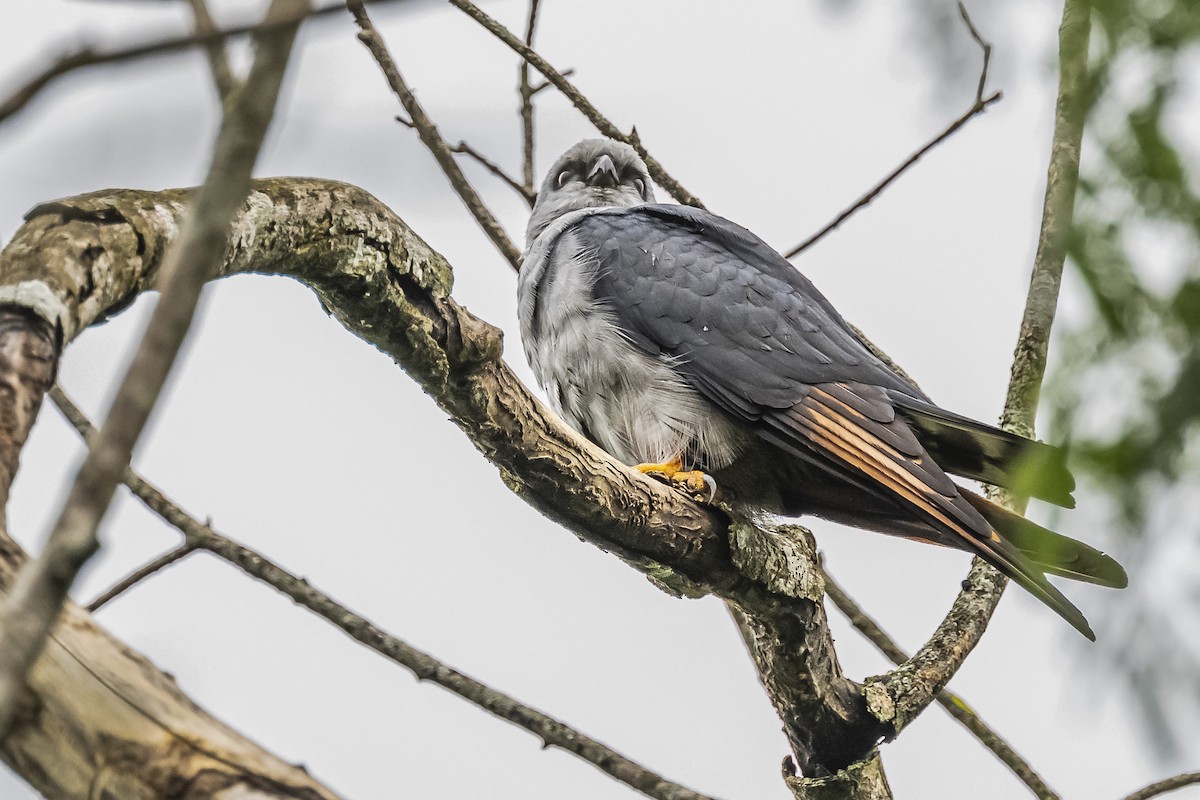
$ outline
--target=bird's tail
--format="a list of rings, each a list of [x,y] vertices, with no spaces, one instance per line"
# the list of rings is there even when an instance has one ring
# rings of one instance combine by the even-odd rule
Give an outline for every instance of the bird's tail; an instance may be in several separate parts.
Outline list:
[[[1098,549],[1045,528],[988,500],[980,495],[960,487],[960,493],[1007,542],[1011,544],[1045,573],[1113,588],[1125,588],[1129,582],[1126,572],[1118,562]]]
[[[1066,466],[1065,452],[1060,448],[1026,438],[962,416],[898,392],[889,392],[889,397],[911,425],[921,443],[942,469],[949,473],[1010,489],[1019,494],[1036,497],[1066,508],[1074,508],[1075,502],[1071,494],[1076,484]]]

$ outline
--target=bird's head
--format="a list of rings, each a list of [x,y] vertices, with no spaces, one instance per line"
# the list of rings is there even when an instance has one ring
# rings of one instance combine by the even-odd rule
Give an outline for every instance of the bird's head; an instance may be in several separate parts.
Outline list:
[[[635,150],[629,145],[611,139],[587,139],[569,148],[553,165],[540,188],[527,229],[527,248],[541,232],[563,214],[579,209],[599,207],[629,207],[655,201],[647,168]]]

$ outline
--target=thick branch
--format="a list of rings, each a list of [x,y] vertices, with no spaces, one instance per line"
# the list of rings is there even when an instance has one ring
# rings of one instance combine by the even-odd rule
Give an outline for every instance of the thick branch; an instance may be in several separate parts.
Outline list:
[[[8,732],[17,711],[17,700],[23,691],[26,675],[41,651],[81,567],[99,547],[97,529],[188,332],[200,294],[226,248],[230,221],[249,190],[251,172],[271,118],[296,31],[295,24],[258,36],[255,61],[246,84],[231,103],[218,134],[212,166],[177,241],[169,251],[163,267],[162,294],[103,425],[77,475],[41,556],[20,573],[0,613],[0,739]],[[273,0],[264,20],[296,19],[309,9],[307,0]]]
[[[566,428],[531,396],[500,359],[501,333],[458,306],[449,296],[451,276],[448,266],[387,209],[357,188],[334,183],[295,179],[260,181],[248,201],[220,274],[253,271],[286,274],[309,284],[343,325],[396,359],[447,412],[522,498],[588,541],[623,558],[658,581],[690,593],[711,592],[737,606],[760,626],[770,669],[764,674],[806,774],[834,771],[869,753],[872,743],[892,730],[869,716],[857,687],[840,675],[817,591],[788,588],[767,563],[775,547],[763,545],[750,525],[731,552],[729,523],[718,511],[700,506],[617,462]],[[125,191],[79,197],[38,207],[10,247],[36,252],[38,239],[71,237],[71,255],[27,266],[56,300],[54,320],[75,333],[153,282],[164,246],[174,235],[187,193]],[[98,249],[130,255],[102,272],[92,272],[77,254]],[[814,559],[794,548],[798,559]]]
[[[1076,190],[1080,146],[1087,105],[1085,93],[1090,22],[1088,0],[1066,0],[1060,34],[1060,81],[1054,132],[1041,233],[1001,424],[1006,429],[1031,438],[1055,308]],[[868,680],[864,688],[872,713],[880,719],[891,722],[898,731],[914,719],[938,695],[980,639],[1007,583],[1001,574],[976,558],[963,590],[931,639],[905,664],[883,677]],[[1024,500],[991,495],[1018,513],[1024,509]]]
[[[38,301],[38,292],[30,285],[18,285],[11,290],[0,305],[0,398],[4,399],[0,411],[0,528],[7,530],[6,510],[9,492],[19,464],[19,456],[40,408],[43,396],[54,382],[61,332],[30,307]]]
[[[149,508],[185,536],[184,544],[170,552],[184,554],[202,549],[241,569],[244,573],[268,585],[335,625],[349,636],[410,671],[419,680],[429,680],[494,715],[528,731],[540,739],[543,747],[557,747],[588,762],[617,780],[656,800],[714,800],[667,780],[590,737],[541,712],[454,669],[383,630],[364,617],[343,606],[304,579],[290,573],[262,555],[234,541],[191,516],[133,470],[126,469],[123,482]],[[81,436],[90,441],[96,434],[95,428],[72,402],[56,388],[53,400]]]

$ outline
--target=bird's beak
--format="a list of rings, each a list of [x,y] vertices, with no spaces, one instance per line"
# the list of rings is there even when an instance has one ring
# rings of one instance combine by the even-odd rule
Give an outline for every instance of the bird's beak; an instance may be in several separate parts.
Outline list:
[[[600,188],[614,188],[620,183],[616,167],[610,156],[606,154],[597,159],[587,177],[586,182],[589,186]]]

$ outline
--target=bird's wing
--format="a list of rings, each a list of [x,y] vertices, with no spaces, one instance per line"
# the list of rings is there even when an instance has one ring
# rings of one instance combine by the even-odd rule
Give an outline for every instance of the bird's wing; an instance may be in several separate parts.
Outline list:
[[[843,380],[881,386],[924,400],[924,394],[874,356],[822,294],[790,264],[753,233],[713,214],[682,206],[646,205],[628,209],[608,209],[580,218],[570,229],[582,248],[594,252],[599,267],[594,290],[598,300],[610,302],[618,323],[632,339],[649,352],[678,358],[681,371],[709,380],[714,391],[731,390],[712,399],[732,413],[756,413],[755,408],[788,408],[798,401],[805,385]]]
[[[785,260],[750,232],[704,211],[652,205],[592,214],[571,227],[582,247],[596,255],[595,299],[609,306],[615,320],[629,338],[648,352],[673,358],[681,375],[719,408],[754,425],[761,436],[823,470],[906,509],[948,541],[985,558],[1042,600],[1087,636],[1093,636],[1082,614],[1015,548],[999,536],[925,450],[903,417],[898,417],[889,391],[923,399],[918,390],[872,355],[827,300]]]
[[[1096,637],[1081,612],[1046,578],[1042,570],[1013,542],[1000,535],[917,442],[905,420],[881,409],[890,405],[883,390],[871,385],[834,383],[815,386],[788,412],[766,414],[762,421],[783,435],[783,442],[793,453],[815,453],[816,461],[826,459],[838,467],[868,479],[875,493],[889,497],[941,535],[935,538],[979,555],[1059,614],[1090,640]],[[910,437],[916,453],[901,448]]]

